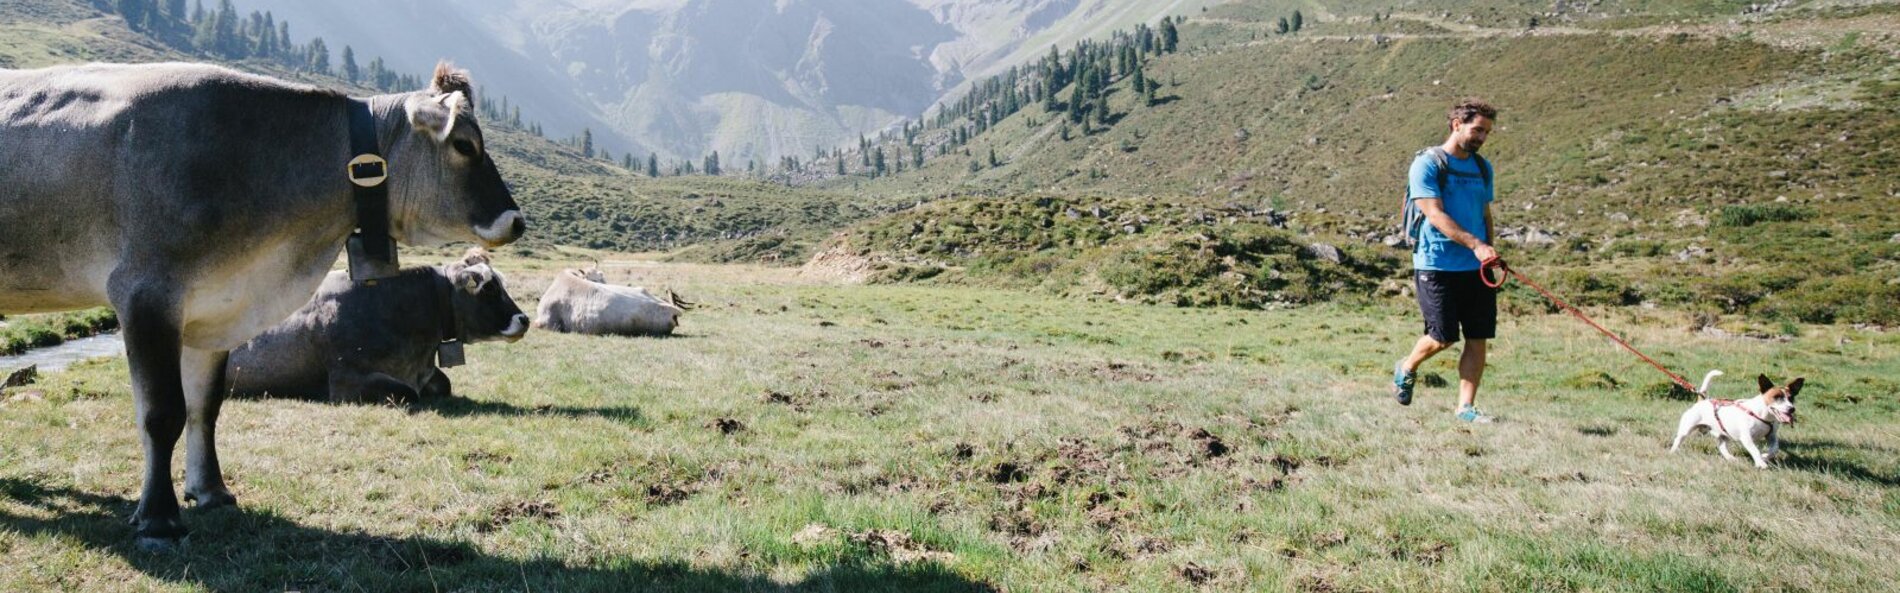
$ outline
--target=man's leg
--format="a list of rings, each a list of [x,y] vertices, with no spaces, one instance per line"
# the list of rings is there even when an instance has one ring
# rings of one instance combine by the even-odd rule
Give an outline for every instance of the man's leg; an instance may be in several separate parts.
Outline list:
[[[1416,371],[1427,360],[1446,349],[1459,340],[1459,333],[1456,312],[1452,307],[1450,291],[1451,287],[1440,274],[1421,270],[1415,274],[1415,286],[1419,308],[1423,319],[1424,331],[1411,352],[1395,364],[1393,395],[1401,405],[1409,405],[1412,399]]]
[[[1460,380],[1458,406],[1462,408],[1474,405],[1477,392],[1481,383],[1484,371],[1487,351],[1487,339],[1468,338],[1461,354],[1459,365]]]
[[[1424,335],[1419,338],[1410,354],[1401,360],[1400,365],[1401,369],[1407,373],[1413,373],[1432,357],[1448,349],[1451,345],[1439,341],[1428,335]]]
[[[1459,419],[1479,423],[1491,422],[1492,418],[1479,411],[1473,405],[1487,365],[1488,341],[1496,336],[1496,291],[1484,285],[1482,279],[1476,272],[1460,279],[1461,290],[1460,323],[1466,334],[1467,341],[1460,358],[1460,384],[1459,405],[1456,413]]]

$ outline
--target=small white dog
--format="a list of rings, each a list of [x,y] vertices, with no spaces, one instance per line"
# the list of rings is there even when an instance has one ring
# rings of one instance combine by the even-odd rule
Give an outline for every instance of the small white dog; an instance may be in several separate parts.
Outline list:
[[[1766,460],[1777,455],[1779,448],[1777,429],[1780,423],[1794,424],[1795,420],[1795,399],[1804,384],[1805,378],[1796,378],[1784,387],[1778,387],[1764,375],[1757,376],[1760,394],[1755,397],[1738,400],[1708,399],[1707,394],[1712,379],[1723,374],[1720,370],[1712,370],[1705,377],[1698,395],[1703,398],[1683,413],[1670,452],[1675,452],[1685,437],[1699,430],[1710,432],[1717,438],[1719,452],[1727,459],[1735,459],[1728,448],[1728,440],[1738,440],[1750,455],[1758,468],[1767,468]],[[1762,439],[1767,441],[1767,452],[1763,452],[1756,442]]]

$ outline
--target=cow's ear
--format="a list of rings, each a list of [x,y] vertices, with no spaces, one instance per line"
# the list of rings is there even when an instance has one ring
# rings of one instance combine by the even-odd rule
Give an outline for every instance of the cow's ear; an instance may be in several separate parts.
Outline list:
[[[446,141],[464,104],[464,96],[459,91],[437,96],[412,95],[405,102],[405,107],[411,126],[419,132],[427,134],[438,143]]]
[[[431,88],[432,94],[446,94],[459,92],[466,96],[473,96],[471,79],[468,70],[455,68],[452,64],[446,61],[439,61],[434,70],[431,81]]]
[[[472,266],[478,264],[490,264],[489,253],[481,247],[472,247],[466,252],[462,261],[465,265]]]

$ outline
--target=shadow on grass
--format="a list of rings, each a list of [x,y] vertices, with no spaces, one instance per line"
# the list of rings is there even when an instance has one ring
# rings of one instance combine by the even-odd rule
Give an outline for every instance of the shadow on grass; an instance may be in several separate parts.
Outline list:
[[[955,574],[939,565],[924,563],[905,565],[846,563],[816,568],[802,581],[786,584],[755,573],[702,568],[675,560],[612,560],[598,565],[574,566],[559,558],[494,555],[468,542],[422,537],[399,537],[311,528],[267,512],[228,507],[203,512],[187,511],[187,519],[197,531],[180,552],[147,553],[134,546],[124,519],[134,511],[135,501],[10,477],[0,479],[0,495],[12,503],[31,507],[53,518],[19,515],[0,509],[0,530],[22,538],[63,540],[120,557],[129,566],[155,580],[213,591],[419,591],[454,590],[609,591],[863,591],[996,592],[994,587]],[[27,562],[17,556],[9,562]]]
[[[1881,447],[1823,439],[1819,440],[1784,440],[1782,444],[1782,458],[1775,462],[1782,467],[1813,472],[1890,487],[1900,487],[1900,475],[1871,469],[1863,464],[1869,453],[1890,453],[1891,450]]]
[[[441,398],[429,398],[409,407],[410,414],[432,413],[442,417],[495,416],[557,416],[573,418],[596,417],[623,423],[638,423],[644,418],[640,409],[631,406],[577,407],[573,406],[543,405],[523,407],[504,402],[476,400],[457,395]]]

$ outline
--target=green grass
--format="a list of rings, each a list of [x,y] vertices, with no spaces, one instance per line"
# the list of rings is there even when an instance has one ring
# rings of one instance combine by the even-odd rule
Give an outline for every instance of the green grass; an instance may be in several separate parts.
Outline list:
[[[57,345],[67,340],[81,338],[116,329],[118,325],[116,314],[108,308],[97,308],[82,311],[6,317],[4,326],[0,326],[0,356],[18,355],[30,349]]]
[[[291,590],[1019,591],[1362,590],[1871,590],[1900,577],[1887,558],[1898,553],[1900,453],[1893,448],[1900,333],[1807,325],[1787,343],[1684,333],[1689,320],[1664,310],[1598,310],[1602,320],[1686,375],[1722,367],[1717,396],[1745,396],[1755,373],[1808,377],[1799,424],[1784,431],[1788,457],[1768,472],[1719,459],[1705,436],[1672,457],[1662,450],[1685,403],[1644,392],[1661,377],[1567,317],[1529,313],[1506,316],[1480,403],[1503,421],[1476,428],[1452,422],[1450,389],[1425,388],[1412,408],[1394,405],[1385,392],[1390,363],[1411,340],[1416,319],[1404,305],[1324,305],[1277,312],[1089,302],[1039,293],[956,286],[824,286],[781,269],[629,264],[607,258],[612,280],[678,289],[700,303],[674,339],[595,338],[535,332],[515,345],[479,345],[452,375],[464,399],[405,408],[243,400],[226,405],[220,432],[225,472],[243,507],[186,514],[196,531],[187,550],[172,556],[135,552],[121,519],[133,509],[139,459],[123,362],[91,363],[45,377],[0,411],[0,589]],[[562,263],[498,261],[525,302]],[[1456,378],[1450,358],[1429,363],[1425,373]]]

